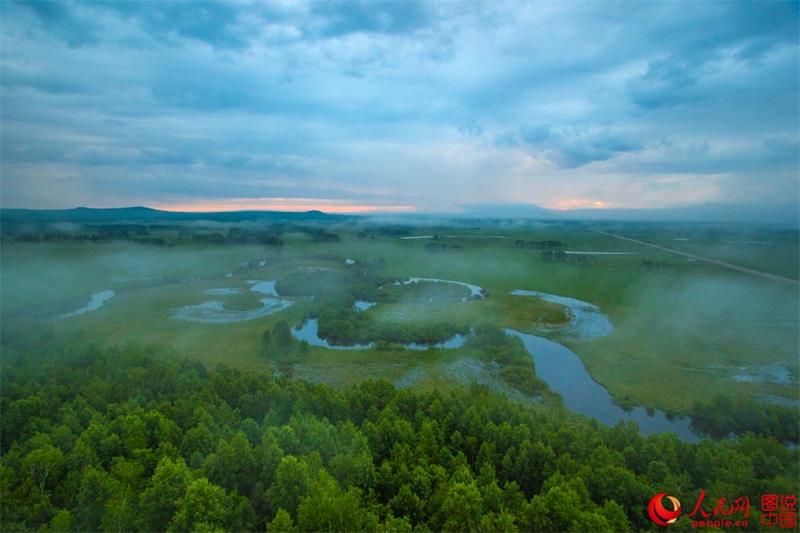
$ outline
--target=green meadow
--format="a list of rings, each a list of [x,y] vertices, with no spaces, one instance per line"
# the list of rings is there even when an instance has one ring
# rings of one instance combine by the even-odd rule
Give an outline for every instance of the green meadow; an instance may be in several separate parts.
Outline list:
[[[435,239],[411,239],[364,230],[353,223],[341,223],[325,228],[341,238],[336,242],[316,242],[305,233],[283,233],[283,246],[200,243],[182,238],[174,231],[163,231],[164,246],[125,241],[34,243],[3,240],[2,312],[4,349],[11,349],[32,331],[43,340],[104,344],[154,343],[212,366],[220,363],[245,370],[268,369],[319,382],[348,385],[370,378],[386,378],[402,386],[445,387],[466,383],[472,375],[458,366],[473,358],[474,348],[409,350],[384,345],[362,350],[337,350],[299,344],[284,353],[261,349],[262,334],[282,321],[293,327],[331,307],[350,305],[335,300],[346,294],[354,272],[368,268],[373,283],[412,277],[437,278],[474,284],[485,290],[485,298],[460,301],[467,289],[406,285],[369,288],[378,296],[378,304],[363,312],[369,323],[413,328],[444,321],[463,330],[484,324],[538,334],[565,344],[579,355],[591,375],[623,406],[646,406],[674,413],[689,413],[695,401],[706,402],[720,395],[758,401],[797,401],[798,307],[797,288],[708,265],[601,234],[571,224],[413,229],[403,236],[448,235]],[[218,300],[226,311],[246,312],[258,309],[265,295],[249,290],[254,281],[269,281],[307,295],[283,296],[292,306],[273,314],[239,322],[211,323],[175,319],[175,310]],[[531,297],[511,296],[514,289],[534,290],[582,300],[597,306],[615,326],[611,335],[588,341],[569,340],[558,333],[570,318],[564,306]],[[771,241],[777,252],[764,259],[769,250],[754,245],[757,255],[740,262],[747,267],[767,264],[770,271],[786,274],[792,272],[792,249],[780,235]],[[555,261],[520,241],[559,241],[570,254]],[[116,294],[98,309],[69,317],[60,316],[85,305],[92,293],[112,289]],[[666,243],[665,230],[653,231],[650,241]],[[786,375],[777,380],[763,373],[773,367]],[[645,228],[625,234],[646,239]],[[215,289],[232,289],[230,294],[208,294]]]

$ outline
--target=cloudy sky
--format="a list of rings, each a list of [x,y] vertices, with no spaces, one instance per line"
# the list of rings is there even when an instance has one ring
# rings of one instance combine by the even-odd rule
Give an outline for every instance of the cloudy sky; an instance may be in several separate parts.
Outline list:
[[[474,204],[530,203],[552,208],[667,207],[702,204],[796,204],[798,197],[798,2],[552,2],[282,1],[272,2],[2,2],[2,207],[49,207],[146,205],[179,209],[325,209],[335,211],[452,212]]]

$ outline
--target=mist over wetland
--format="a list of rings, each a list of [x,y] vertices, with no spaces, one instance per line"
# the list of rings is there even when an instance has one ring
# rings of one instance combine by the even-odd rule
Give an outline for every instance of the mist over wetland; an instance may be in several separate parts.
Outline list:
[[[703,406],[731,394],[771,410],[797,401],[797,298],[786,287],[689,261],[601,234],[584,224],[487,225],[492,238],[468,239],[470,231],[451,221],[458,233],[426,234],[425,227],[381,225],[357,217],[289,227],[264,221],[255,225],[234,222],[206,227],[196,222],[167,226],[141,226],[147,239],[158,238],[160,245],[136,236],[94,245],[84,241],[32,242],[22,227],[4,236],[4,315],[39,323],[55,335],[112,345],[121,342],[158,342],[211,365],[220,362],[239,368],[297,372],[311,381],[324,365],[322,381],[343,386],[374,378],[398,379],[398,373],[413,375],[416,388],[463,386],[463,376],[447,376],[445,361],[480,361],[490,389],[536,400],[533,391],[546,386],[567,409],[611,425],[628,420],[637,422],[643,433],[674,432],[682,439],[696,440],[701,435],[737,433],[743,427],[711,428],[701,422]],[[505,382],[495,351],[475,328],[504,330],[522,348],[513,364],[529,365],[529,377]],[[264,351],[260,340],[265,330],[276,343],[282,323],[290,334],[284,348]],[[242,240],[245,233],[274,235],[275,245],[226,243],[233,236]],[[66,236],[77,237],[99,231],[88,223]],[[336,242],[315,243],[319,230],[336,236]],[[223,242],[207,243],[207,235],[221,235]],[[14,329],[6,327],[6,337],[14,339]],[[681,227],[680,235],[692,235],[690,228]]]
[[[621,228],[578,222],[483,222],[480,228],[456,219],[436,219],[434,233],[423,219],[401,225],[367,217],[338,217],[293,221],[272,214],[257,221],[168,221],[124,223],[127,233],[87,220],[64,231],[49,223],[5,224],[2,238],[2,341],[7,360],[32,362],[45,353],[79,353],[90,345],[125,366],[127,350],[148,349],[167,365],[177,356],[195,377],[221,371],[220,376],[272,376],[278,383],[325,387],[345,392],[382,383],[401,394],[464,394],[473,399],[486,394],[531,413],[553,418],[554,428],[583,427],[592,434],[633,435],[642,442],[674,442],[684,446],[716,441],[721,446],[747,446],[756,437],[795,454],[798,395],[798,296],[789,283],[751,276],[619,238],[609,231],[653,240],[671,231],[669,225],[631,225]],[[738,226],[721,226],[725,240],[747,240],[751,230]],[[677,233],[694,242],[701,240],[707,229],[682,225]],[[758,238],[780,252],[782,232],[761,231]]]
[[[400,0],[125,0],[6,0],[0,8],[0,532],[204,532],[333,533],[753,531],[796,530],[800,475],[800,4],[795,0],[524,2]]]

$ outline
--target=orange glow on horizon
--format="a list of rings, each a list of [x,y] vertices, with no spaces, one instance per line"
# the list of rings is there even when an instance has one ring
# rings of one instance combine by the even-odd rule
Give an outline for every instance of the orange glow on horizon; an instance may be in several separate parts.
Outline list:
[[[600,209],[606,209],[611,207],[611,204],[605,201],[579,198],[571,198],[569,199],[561,200],[553,205],[552,208],[558,210],[585,209],[585,208]]]
[[[240,199],[233,199],[178,203],[162,203],[152,204],[154,208],[170,211],[199,213],[208,212],[265,211],[300,212],[315,210],[330,213],[345,214],[395,212],[411,212],[416,211],[416,206],[410,205],[352,204],[342,201],[323,199],[289,198],[250,198]]]

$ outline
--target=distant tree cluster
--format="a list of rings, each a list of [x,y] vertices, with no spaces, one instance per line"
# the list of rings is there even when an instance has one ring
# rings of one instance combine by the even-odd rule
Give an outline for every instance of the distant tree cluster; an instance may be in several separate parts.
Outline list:
[[[261,339],[261,351],[263,355],[271,358],[274,354],[285,355],[292,353],[296,345],[300,351],[304,352],[308,350],[308,344],[305,342],[295,342],[291,333],[291,328],[285,320],[281,320],[274,325],[272,330],[266,329],[263,331]]]
[[[312,233],[311,234],[312,241],[316,243],[335,242],[339,242],[341,239],[339,235],[321,230],[319,230]]]
[[[560,263],[583,264],[591,263],[591,256],[580,254],[568,254],[560,250],[543,250],[540,254],[542,260],[547,263]]]
[[[35,232],[16,225],[4,230],[4,235],[13,236],[15,240],[23,242],[57,242],[64,241],[87,242],[106,242],[122,240],[145,244],[160,245],[170,245],[164,238],[152,236],[152,232],[172,230],[177,231],[179,239],[190,239],[195,242],[211,244],[258,244],[270,246],[282,245],[283,241],[277,234],[275,229],[252,229],[235,227],[226,232],[212,231],[206,228],[183,225],[172,225],[158,224],[150,225],[117,223],[119,224],[92,224],[79,226],[73,231],[53,230],[52,226],[42,224]]]
[[[490,364],[501,382],[526,395],[553,395],[546,384],[537,378],[532,359],[519,340],[507,335],[498,327],[486,325],[478,326],[471,331],[469,327],[441,321],[403,323],[375,321],[369,314],[348,308],[325,305],[318,316],[318,335],[334,345],[350,345],[374,342],[383,350],[402,349],[409,343],[433,345],[444,342],[458,334],[470,335],[467,345],[480,359]]]
[[[13,224],[2,229],[3,235],[11,237],[20,242],[106,242],[114,240],[127,240],[151,244],[164,244],[162,239],[146,238],[150,234],[148,226],[140,224],[123,224],[81,225],[72,230],[55,229],[51,224],[37,224],[32,227]]]
[[[336,283],[326,283],[325,287],[318,287],[315,293],[321,297],[319,308],[314,315],[318,320],[318,335],[335,345],[347,345],[378,342],[385,348],[411,343],[432,344],[443,342],[458,334],[466,334],[470,328],[464,324],[454,324],[443,321],[387,322],[375,320],[371,314],[355,310],[353,304],[357,299],[383,303],[393,302],[414,303],[449,302],[460,301],[470,293],[466,288],[450,283],[420,282],[403,285],[394,285],[391,279],[378,277],[368,270],[356,270],[347,275],[346,282],[340,278]],[[285,284],[283,280],[279,280],[279,292],[284,295],[284,289],[309,291],[320,279],[315,274],[314,278],[303,281],[307,276],[287,277],[293,284]]]
[[[100,243],[109,242],[114,239],[109,235],[91,234],[73,234],[61,232],[46,232],[44,233],[23,233],[15,236],[14,240],[20,242],[31,242],[35,243],[48,242],[81,242]]]
[[[227,242],[233,244],[257,244],[271,246],[279,246],[285,243],[274,231],[257,231],[247,230],[240,228],[231,228],[227,236]]]
[[[433,392],[397,391],[388,382],[367,382],[346,391],[220,367],[211,372],[198,362],[180,362],[130,346],[124,349],[59,350],[52,354],[3,354],[2,455],[0,462],[0,499],[3,531],[402,531],[610,531],[653,530],[644,508],[652,496],[661,491],[694,501],[701,488],[714,497],[750,496],[750,529],[759,529],[758,496],[763,493],[798,494],[798,453],[771,440],[750,436],[718,442],[682,443],[672,435],[642,437],[633,424],[608,428],[545,406],[522,406],[480,387]],[[673,529],[689,529],[688,518],[681,516]]]
[[[214,232],[214,233],[191,233],[191,239],[196,242],[212,244],[225,244],[227,239],[223,233]]]
[[[279,246],[284,244],[284,241],[274,233],[267,231],[248,231],[237,228],[233,228],[226,234],[217,232],[207,233],[191,233],[191,239],[196,242],[212,244],[258,244],[268,246]]]
[[[136,243],[153,245],[158,246],[164,246],[168,244],[163,238],[159,237],[144,237],[135,239]]]
[[[561,241],[553,240],[515,240],[515,247],[526,249],[549,250],[561,249],[565,246]]]
[[[128,238],[133,235],[142,236],[149,235],[149,230],[146,225],[138,224],[114,223],[116,224],[89,225],[87,228],[102,234],[119,237],[120,238]]]
[[[126,232],[112,233],[93,233],[89,234],[81,233],[49,232],[43,233],[25,233],[15,236],[14,240],[20,242],[48,243],[51,242],[76,242],[105,243],[117,240],[125,240],[140,244],[145,244],[161,246],[167,245],[166,241],[162,238],[158,237],[149,237],[133,236]]]
[[[800,427],[797,410],[785,406],[754,402],[744,398],[731,398],[719,396],[707,403],[695,403],[692,412],[692,425],[704,433],[720,439],[732,434],[739,435],[751,432],[772,436],[782,441],[796,443],[800,442]]]
[[[381,341],[386,344],[405,344],[409,343],[432,344],[443,342],[457,334],[464,334],[468,332],[468,327],[440,321],[418,322],[409,323],[376,321],[367,313],[354,310],[351,305],[347,306],[332,304],[323,305],[317,316],[318,320],[318,335],[333,344],[338,345],[362,344],[377,341]]]
[[[401,226],[390,225],[388,226],[369,226],[358,232],[357,235],[360,238],[373,238],[376,236],[384,236],[395,237],[408,236],[413,232],[415,228],[411,226]]]
[[[426,251],[435,253],[439,252],[456,251],[460,251],[463,247],[460,245],[448,244],[437,242],[432,242],[425,245]]]
[[[475,349],[483,360],[493,363],[499,370],[499,378],[511,388],[528,395],[540,396],[553,394],[549,389],[545,382],[537,378],[533,360],[525,349],[520,340],[507,334],[501,329],[494,326],[482,325],[474,328],[473,334],[469,341],[469,347]]]
[[[657,272],[664,268],[668,268],[673,266],[669,263],[658,261],[642,260],[640,264],[640,270],[647,272]]]

